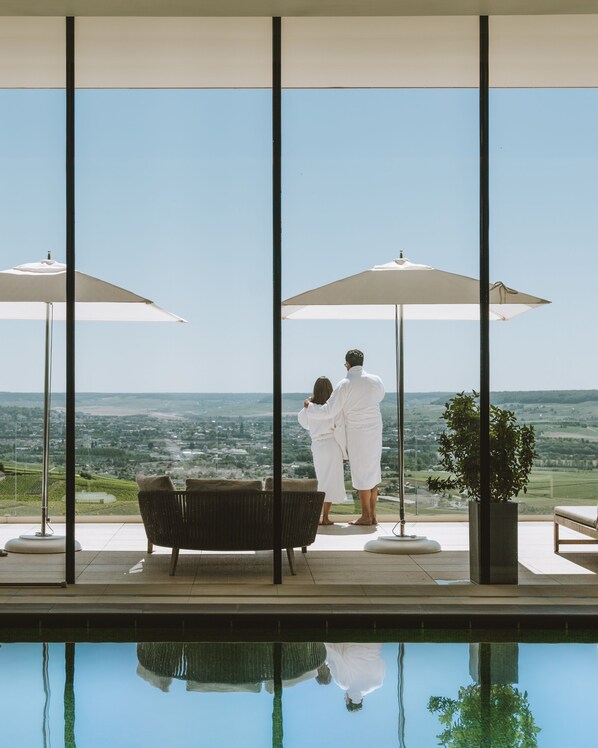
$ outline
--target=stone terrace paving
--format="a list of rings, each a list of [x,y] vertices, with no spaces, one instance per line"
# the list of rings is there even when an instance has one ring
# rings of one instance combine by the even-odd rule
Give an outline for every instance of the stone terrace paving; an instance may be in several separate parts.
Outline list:
[[[283,585],[272,586],[272,552],[225,553],[181,551],[176,577],[168,576],[169,550],[158,548],[149,556],[142,523],[79,523],[76,534],[84,549],[76,554],[77,585],[64,588],[28,587],[26,583],[60,581],[63,577],[63,555],[12,554],[0,560],[0,583],[23,582],[23,587],[0,587],[1,612],[17,614],[93,613],[192,613],[273,615],[296,614],[333,615],[338,613],[372,615],[419,613],[507,616],[520,614],[598,618],[598,546],[565,546],[560,557],[552,552],[552,522],[519,522],[520,586],[477,586],[468,581],[468,530],[466,522],[434,522],[408,523],[407,530],[439,540],[443,550],[436,554],[407,556],[366,553],[361,549],[373,536],[390,534],[394,522],[382,522],[377,528],[349,526],[345,523],[320,529],[316,541],[305,555],[296,550],[297,576],[292,577],[283,551]],[[36,531],[36,525],[4,524],[0,526],[0,545],[20,533]],[[56,533],[65,530],[56,524]]]

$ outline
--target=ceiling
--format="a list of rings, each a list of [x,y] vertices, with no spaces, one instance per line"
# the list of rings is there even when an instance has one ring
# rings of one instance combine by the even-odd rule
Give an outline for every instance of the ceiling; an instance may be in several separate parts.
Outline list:
[[[284,88],[477,88],[479,84],[479,19],[475,16],[345,17],[283,17],[282,22],[282,84]],[[272,84],[272,20],[267,17],[77,17],[75,23],[76,88],[101,89],[204,88],[270,88]],[[489,17],[490,54],[489,79],[491,88],[598,88],[598,14]],[[63,88],[65,84],[65,17],[18,17],[0,16],[0,88]]]
[[[517,15],[598,13],[598,0],[0,0],[0,15],[11,16],[184,16],[295,16],[299,17],[320,16],[392,16],[407,15],[416,16],[439,15]]]

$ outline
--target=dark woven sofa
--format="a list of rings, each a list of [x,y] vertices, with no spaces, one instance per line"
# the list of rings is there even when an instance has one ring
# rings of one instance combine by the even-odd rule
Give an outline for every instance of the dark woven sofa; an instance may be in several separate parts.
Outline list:
[[[262,642],[246,642],[242,643],[220,642],[199,643],[183,642],[141,642],[137,644],[138,674],[147,679],[147,673],[166,680],[176,679],[198,684],[205,684],[208,691],[217,684],[228,684],[233,691],[235,686],[256,685],[255,692],[260,691],[262,682],[272,680],[275,676],[275,644]],[[325,644],[309,642],[286,642],[281,645],[279,675],[283,682],[298,680],[305,674],[315,670],[324,664],[326,655]]]
[[[172,548],[170,571],[172,577],[175,573],[180,549],[219,551],[253,551],[273,549],[273,492],[268,490],[214,490],[210,491],[142,490],[138,495],[140,511],[148,539],[148,552],[152,553],[153,545]],[[286,549],[291,572],[295,576],[293,548],[300,547],[304,549],[315,541],[324,494],[316,491],[282,491],[282,547]]]

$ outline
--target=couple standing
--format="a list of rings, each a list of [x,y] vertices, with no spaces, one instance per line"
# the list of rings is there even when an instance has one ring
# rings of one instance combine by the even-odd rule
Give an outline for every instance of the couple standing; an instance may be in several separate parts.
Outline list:
[[[384,387],[379,377],[367,373],[363,368],[364,353],[353,348],[344,356],[347,375],[333,390],[330,382],[325,376],[316,380],[312,396],[305,400],[303,410],[298,414],[299,423],[310,432],[315,471],[318,482],[318,489],[326,494],[324,504],[322,524],[333,524],[328,517],[331,503],[343,503],[346,499],[344,480],[343,461],[348,455],[353,486],[359,493],[361,505],[361,516],[352,524],[359,525],[376,525],[376,504],[381,477],[382,423],[380,404],[384,396]]]

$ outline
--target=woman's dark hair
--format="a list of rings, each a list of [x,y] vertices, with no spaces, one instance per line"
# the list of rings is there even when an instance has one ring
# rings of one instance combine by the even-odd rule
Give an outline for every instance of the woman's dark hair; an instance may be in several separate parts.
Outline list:
[[[315,381],[313,389],[312,400],[313,403],[322,405],[326,403],[333,391],[333,386],[330,380],[326,376],[321,376]]]

